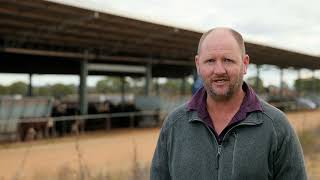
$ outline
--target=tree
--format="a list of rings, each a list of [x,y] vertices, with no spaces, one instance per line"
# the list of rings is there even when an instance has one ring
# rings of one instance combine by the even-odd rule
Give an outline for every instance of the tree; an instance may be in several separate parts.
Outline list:
[[[50,86],[46,85],[47,86],[35,87],[34,86],[33,94],[39,96],[51,96],[51,91]]]
[[[9,91],[8,87],[1,85],[0,86],[0,95],[4,95],[8,94]]]
[[[110,77],[108,76],[103,79],[97,82],[96,86],[97,92],[102,93],[120,93],[121,91],[122,81],[120,77]],[[125,78],[124,84],[125,82],[125,89],[128,90],[129,86],[129,84]]]
[[[257,80],[257,78],[255,75],[254,77],[250,77],[245,81],[258,93],[263,93],[265,91],[264,84],[261,78],[258,78],[258,81]],[[257,83],[258,82],[258,89],[257,87]]]
[[[106,78],[102,80],[99,80],[96,84],[96,89],[98,93],[105,93],[109,91],[110,90],[110,86],[108,82],[108,79]]]
[[[16,94],[27,95],[28,89],[28,85],[26,83],[19,81],[17,82],[15,82],[11,84],[8,88],[9,90],[9,94],[14,95],[12,94]]]
[[[163,90],[167,93],[171,94],[176,95],[181,93],[182,79],[167,79],[167,81],[159,87],[161,87],[161,90]],[[187,80],[185,82],[185,87],[186,93],[190,93],[191,92],[191,88],[192,84]]]
[[[135,94],[138,95],[144,95],[145,91],[145,78],[143,77],[131,77],[129,78],[128,76],[127,82],[128,80],[130,92]],[[153,80],[152,83],[154,85],[156,84]],[[155,87],[152,88],[155,89]]]
[[[66,85],[59,83],[57,84],[55,84],[50,87],[51,93],[51,95],[57,98],[60,98],[66,95],[71,94],[75,94],[77,89],[78,88],[74,85]]]
[[[314,92],[319,93],[320,87],[320,79],[308,78],[306,79],[299,79],[295,80],[294,85],[295,89],[300,92],[303,93],[312,93]]]

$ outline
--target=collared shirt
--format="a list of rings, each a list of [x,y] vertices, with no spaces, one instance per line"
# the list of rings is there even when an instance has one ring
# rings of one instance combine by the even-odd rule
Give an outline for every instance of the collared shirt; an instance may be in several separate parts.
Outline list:
[[[243,89],[245,93],[245,97],[244,97],[241,105],[238,111],[231,120],[225,129],[218,135],[216,131],[215,130],[213,122],[207,110],[207,105],[206,101],[207,95],[205,88],[203,87],[196,92],[193,96],[191,100],[188,104],[188,110],[191,111],[197,111],[199,118],[203,120],[203,121],[212,131],[217,139],[217,140],[220,144],[225,134],[226,134],[228,130],[240,122],[247,117],[247,115],[251,112],[258,111],[262,111],[262,107],[255,93],[252,88],[251,88],[244,82],[242,86],[242,90]]]

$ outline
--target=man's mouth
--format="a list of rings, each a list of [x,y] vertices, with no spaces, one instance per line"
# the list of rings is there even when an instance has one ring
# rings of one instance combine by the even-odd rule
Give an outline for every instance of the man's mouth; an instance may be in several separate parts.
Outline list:
[[[218,84],[222,84],[228,81],[228,79],[226,78],[221,78],[217,79],[214,79],[211,81]]]
[[[226,80],[214,80],[214,82],[219,83],[226,82]]]

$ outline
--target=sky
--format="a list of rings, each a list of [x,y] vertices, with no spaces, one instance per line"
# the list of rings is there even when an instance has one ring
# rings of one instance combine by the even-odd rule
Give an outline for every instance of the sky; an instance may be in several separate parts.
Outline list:
[[[176,27],[201,32],[203,32],[213,27],[222,26],[232,27],[243,34],[245,41],[266,45],[312,55],[320,56],[320,13],[319,9],[320,5],[320,1],[316,0],[310,0],[306,1],[298,0],[284,0],[280,1],[272,0],[261,0],[257,1],[251,0],[170,0],[136,0],[132,1],[126,0],[50,0],[50,1],[62,3],[89,9],[118,15],[132,18]],[[33,79],[33,85],[39,85],[52,84],[57,82],[78,84],[79,78],[76,76],[60,76],[36,75]],[[261,72],[263,79],[267,85],[271,84],[278,85],[278,80],[275,81],[275,74],[280,73],[278,69],[267,66]],[[0,84],[9,84],[13,81],[20,80],[27,82],[29,78],[25,75],[21,76],[14,76],[11,74],[2,74],[0,77]],[[292,70],[285,70],[285,80],[289,80],[289,85],[292,85],[293,81],[297,76],[297,72]],[[93,86],[102,77],[89,77],[88,82],[89,86]],[[255,67],[250,65],[248,77],[255,75]],[[302,77],[308,77],[313,74],[307,70],[302,70]],[[320,78],[320,72],[318,71],[314,74]],[[280,79],[277,75],[276,79]]]

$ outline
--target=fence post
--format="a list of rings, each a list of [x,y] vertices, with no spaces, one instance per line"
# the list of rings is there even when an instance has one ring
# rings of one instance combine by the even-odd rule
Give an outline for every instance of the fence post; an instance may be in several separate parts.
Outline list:
[[[106,130],[110,130],[111,128],[111,120],[109,116],[106,118],[106,122],[105,126]]]

